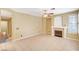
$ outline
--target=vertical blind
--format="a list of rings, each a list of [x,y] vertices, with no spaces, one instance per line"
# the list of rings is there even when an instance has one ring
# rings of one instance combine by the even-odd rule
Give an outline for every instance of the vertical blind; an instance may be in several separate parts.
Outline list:
[[[78,27],[77,20],[77,15],[75,14],[71,15],[69,15],[68,18],[68,33],[77,33],[78,32],[78,28],[76,27]]]
[[[78,13],[78,36],[79,34],[79,11]]]
[[[54,19],[54,26],[57,27],[62,27],[62,16],[55,16]]]

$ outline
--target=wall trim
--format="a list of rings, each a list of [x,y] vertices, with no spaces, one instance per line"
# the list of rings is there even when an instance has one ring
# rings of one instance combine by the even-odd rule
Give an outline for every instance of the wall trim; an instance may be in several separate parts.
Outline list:
[[[12,40],[13,41],[21,40],[29,38],[35,36],[42,34],[43,33],[37,33],[33,34],[23,37]]]

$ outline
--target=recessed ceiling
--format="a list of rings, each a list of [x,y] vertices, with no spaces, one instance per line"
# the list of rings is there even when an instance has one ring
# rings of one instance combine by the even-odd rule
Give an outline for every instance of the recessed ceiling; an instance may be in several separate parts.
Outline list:
[[[50,8],[12,8],[13,11],[19,12],[31,15],[37,16],[41,16],[43,14],[43,10],[47,10],[50,11]],[[77,8],[55,8],[55,10],[51,11],[55,14],[53,15],[60,14],[72,11],[77,10]]]

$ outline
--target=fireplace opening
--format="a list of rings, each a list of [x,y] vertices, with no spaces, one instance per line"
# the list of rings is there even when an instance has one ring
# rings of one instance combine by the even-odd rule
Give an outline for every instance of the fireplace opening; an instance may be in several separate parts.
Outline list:
[[[58,37],[62,37],[62,31],[56,30],[54,31],[54,35]]]

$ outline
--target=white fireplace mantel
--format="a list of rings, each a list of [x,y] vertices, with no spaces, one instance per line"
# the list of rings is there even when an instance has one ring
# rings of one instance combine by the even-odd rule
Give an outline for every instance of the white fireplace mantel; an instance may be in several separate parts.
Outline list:
[[[54,31],[57,30],[61,30],[63,33],[63,37],[66,38],[67,27],[52,27],[52,34],[54,37]]]

